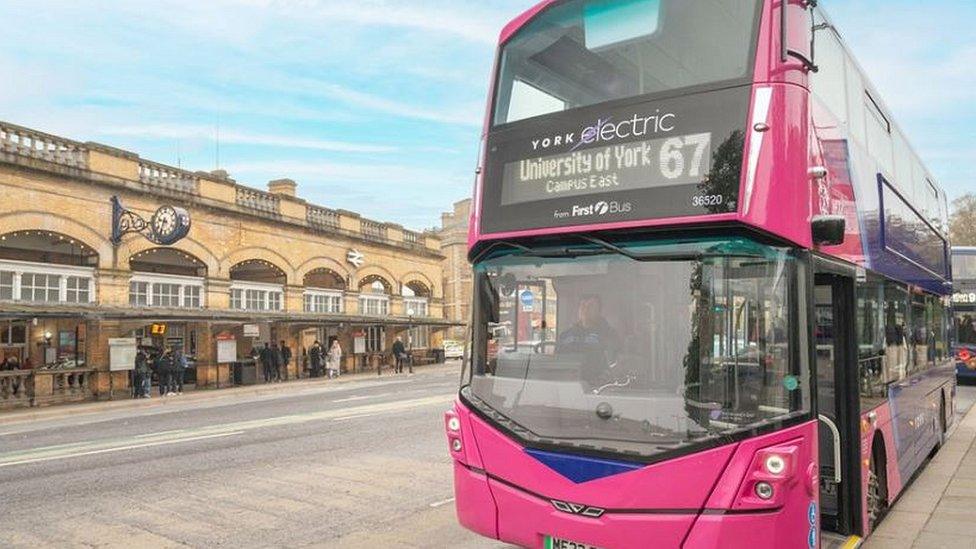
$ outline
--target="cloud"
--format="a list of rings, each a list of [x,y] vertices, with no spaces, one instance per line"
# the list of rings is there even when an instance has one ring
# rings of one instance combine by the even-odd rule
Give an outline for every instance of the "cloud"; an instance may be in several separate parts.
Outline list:
[[[234,129],[220,128],[219,137],[221,143],[304,149],[350,153],[386,153],[398,151],[397,147],[382,145],[356,143],[309,138],[252,133]],[[103,128],[98,132],[104,135],[160,139],[215,139],[219,136],[215,126],[159,124],[136,126],[111,126]]]

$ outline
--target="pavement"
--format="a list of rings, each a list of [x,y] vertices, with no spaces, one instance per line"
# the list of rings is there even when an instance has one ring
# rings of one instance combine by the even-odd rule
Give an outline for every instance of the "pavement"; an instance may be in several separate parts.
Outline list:
[[[976,549],[976,408],[972,406],[976,393],[975,387],[959,386],[957,400],[957,418],[961,418],[942,447],[894,504],[877,530],[863,544],[863,549]]]

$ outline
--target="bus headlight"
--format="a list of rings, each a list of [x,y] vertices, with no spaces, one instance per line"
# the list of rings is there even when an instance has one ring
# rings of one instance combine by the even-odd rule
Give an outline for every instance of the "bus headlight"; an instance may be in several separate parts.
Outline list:
[[[462,449],[462,443],[460,439],[454,438],[456,439],[452,439],[451,446],[453,451],[456,452],[460,452]]]
[[[770,454],[765,460],[764,464],[766,471],[773,475],[781,475],[786,469],[786,460],[781,456],[777,454]]]
[[[450,431],[456,432],[460,431],[461,426],[459,418],[455,416],[453,416],[448,419],[447,426]]]
[[[760,482],[755,485],[755,492],[756,496],[763,500],[768,500],[772,498],[774,494],[774,490],[771,484],[766,482]]]

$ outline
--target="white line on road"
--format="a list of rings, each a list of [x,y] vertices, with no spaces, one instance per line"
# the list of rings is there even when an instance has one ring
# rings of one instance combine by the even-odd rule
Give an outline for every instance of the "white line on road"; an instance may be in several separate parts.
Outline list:
[[[162,436],[182,433],[186,431],[185,429],[175,430],[165,431],[147,434],[140,435],[136,435],[134,438],[138,439],[153,438]]]
[[[384,397],[394,394],[390,392],[385,393],[381,393],[373,395],[366,395],[349,397],[332,401],[334,403],[341,403],[355,401],[371,399]]]
[[[0,462],[0,468],[56,460],[80,457],[136,449],[203,440],[225,437],[243,434],[245,431],[236,431],[237,432],[222,433],[175,439],[123,446],[106,448],[81,452],[55,455],[8,462]]]
[[[429,505],[430,508],[437,508],[454,502],[456,498],[452,497],[447,499],[431,503]]]

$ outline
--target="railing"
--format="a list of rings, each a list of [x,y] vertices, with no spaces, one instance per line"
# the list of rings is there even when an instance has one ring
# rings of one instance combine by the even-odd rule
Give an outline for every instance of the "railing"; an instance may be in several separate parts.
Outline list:
[[[361,219],[361,229],[364,237],[368,239],[379,240],[387,240],[387,228],[385,224],[365,219]]]
[[[308,205],[307,208],[307,221],[311,226],[326,228],[339,228],[340,224],[340,215],[338,211],[320,207]]]
[[[78,369],[74,370],[57,371],[53,372],[52,387],[52,392],[55,399],[72,400],[88,398],[92,372],[89,370]]]
[[[188,172],[163,165],[145,161],[139,161],[139,178],[141,183],[150,187],[179,192],[196,194],[198,192],[197,179],[194,175]]]
[[[238,206],[252,210],[274,214],[280,214],[280,198],[273,194],[243,187],[236,187],[236,202]]]
[[[30,371],[5,371],[0,373],[0,408],[8,408],[24,406],[30,406],[32,395],[32,377]]]
[[[82,144],[66,139],[21,127],[0,122],[0,151],[43,160],[72,167],[87,168],[87,150]]]
[[[411,244],[419,244],[421,235],[419,233],[412,231],[406,230],[403,232],[404,242]]]

